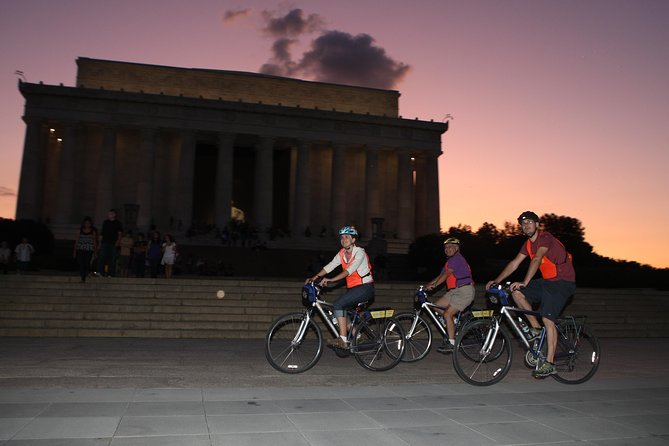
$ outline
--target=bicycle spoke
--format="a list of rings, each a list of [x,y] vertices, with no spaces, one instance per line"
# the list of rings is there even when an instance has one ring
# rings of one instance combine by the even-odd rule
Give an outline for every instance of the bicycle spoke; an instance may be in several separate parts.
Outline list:
[[[473,322],[464,328],[457,339],[453,359],[455,370],[460,377],[469,384],[481,386],[494,384],[502,379],[508,372],[511,366],[512,352],[510,345],[510,336],[506,330],[501,327],[493,340],[493,335],[495,324],[493,320],[481,320]]]
[[[315,365],[322,353],[322,337],[320,329],[317,325],[310,321],[307,327],[303,327],[305,313],[293,313],[278,318],[272,325],[268,331],[265,343],[265,356],[272,367],[284,373],[299,373],[307,370]],[[304,331],[300,339],[296,339],[300,329]]]
[[[590,379],[596,372],[599,366],[600,358],[600,349],[598,341],[588,328],[571,323],[560,327],[558,343],[554,362],[557,370],[557,374],[552,376],[558,381],[567,384],[577,384],[582,383]]]
[[[418,361],[422,359],[429,353],[432,342],[432,332],[426,320],[414,313],[402,313],[395,316],[395,318],[401,325],[405,333],[405,341],[406,339],[405,351],[401,361],[410,362]]]

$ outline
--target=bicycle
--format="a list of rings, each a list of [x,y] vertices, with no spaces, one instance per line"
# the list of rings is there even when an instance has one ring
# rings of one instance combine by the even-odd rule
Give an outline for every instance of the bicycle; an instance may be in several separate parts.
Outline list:
[[[306,283],[302,289],[302,303],[306,307],[304,311],[286,314],[276,319],[269,328],[265,340],[265,355],[270,365],[281,372],[294,374],[305,372],[314,366],[322,356],[323,348],[323,335],[321,327],[316,323],[316,318],[320,318],[328,333],[335,339],[339,337],[338,321],[334,316],[332,304],[320,298],[322,287],[314,283]],[[404,350],[404,333],[401,326],[393,316],[395,310],[387,308],[368,310],[368,302],[361,302],[353,309],[346,312],[351,323],[347,336],[350,347],[346,349],[333,348],[338,357],[353,356],[362,367],[374,371],[386,371],[396,366],[401,360]]]
[[[453,362],[457,374],[467,383],[478,386],[492,385],[502,380],[510,370],[513,356],[511,345],[511,334],[501,321],[506,320],[521,341],[521,345],[526,351],[524,359],[526,367],[538,369],[546,359],[547,347],[546,330],[544,326],[538,337],[532,338],[529,333],[529,327],[519,315],[524,314],[541,318],[538,312],[526,310],[509,305],[509,297],[511,293],[508,282],[505,286],[498,285],[490,288],[486,294],[491,303],[502,306],[500,311],[491,318],[472,321],[462,329],[456,340]],[[597,371],[600,361],[600,347],[598,341],[585,322],[586,316],[565,316],[558,319],[556,323],[558,341],[554,359],[557,373],[552,375],[556,381],[566,384],[580,384],[590,379]]]
[[[433,335],[429,322],[434,326],[443,339],[447,339],[448,335],[443,317],[437,310],[445,311],[445,307],[430,302],[425,287],[421,285],[416,290],[414,297],[414,312],[401,312],[395,316],[404,329],[406,342],[405,351],[401,361],[408,362],[414,362],[425,358],[431,350]],[[488,317],[492,316],[492,310],[472,310],[471,305],[463,311],[457,313],[454,321],[455,325],[456,335],[462,327],[475,318]]]

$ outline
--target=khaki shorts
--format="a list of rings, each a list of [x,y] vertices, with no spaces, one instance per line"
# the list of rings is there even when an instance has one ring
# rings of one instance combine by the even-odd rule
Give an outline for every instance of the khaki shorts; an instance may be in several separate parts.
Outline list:
[[[448,291],[439,301],[441,301],[444,307],[446,303],[461,311],[462,311],[474,301],[475,294],[475,290],[474,286],[470,284],[457,288]]]

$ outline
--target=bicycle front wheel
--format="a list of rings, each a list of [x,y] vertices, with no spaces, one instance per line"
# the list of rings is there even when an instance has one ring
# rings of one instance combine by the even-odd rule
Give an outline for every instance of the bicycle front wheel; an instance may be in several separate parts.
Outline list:
[[[353,334],[351,353],[355,356],[356,361],[363,367],[369,370],[376,371],[385,371],[394,367],[401,361],[405,348],[405,338],[404,331],[398,321],[393,317],[387,317],[385,318],[370,318],[365,321],[361,321]]]
[[[566,384],[580,384],[590,379],[596,372],[599,366],[601,353],[598,340],[586,326],[577,327],[575,324],[565,324],[558,335],[558,340],[554,362],[558,374],[552,375],[556,381]]]
[[[504,378],[510,369],[513,353],[511,346],[509,333],[504,327],[500,327],[494,340],[492,339],[495,327],[495,321],[491,319],[475,321],[465,326],[457,337],[453,357],[453,363],[457,374],[466,382],[472,385],[483,386],[495,384]]]
[[[404,331],[406,340],[405,351],[401,360],[405,362],[414,362],[422,359],[429,353],[432,342],[432,336],[431,329],[425,319],[415,313],[405,312],[394,316]]]
[[[307,323],[305,313],[291,313],[280,317],[272,324],[266,336],[265,343],[265,355],[270,365],[281,372],[294,374],[303,372],[314,366],[320,359],[323,349],[321,328],[310,319]]]

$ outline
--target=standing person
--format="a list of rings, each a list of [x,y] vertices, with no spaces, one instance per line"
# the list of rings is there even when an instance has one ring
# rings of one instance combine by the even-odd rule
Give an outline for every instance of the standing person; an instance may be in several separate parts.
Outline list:
[[[15,251],[17,262],[17,273],[20,274],[29,270],[32,257],[35,251],[34,247],[30,244],[27,237],[23,237],[21,243],[16,246]]]
[[[342,249],[335,255],[331,262],[326,265],[317,273],[305,282],[321,280],[322,286],[345,278],[347,290],[333,303],[334,314],[338,322],[340,337],[327,341],[330,346],[338,348],[348,348],[347,333],[349,324],[347,320],[346,310],[353,308],[359,303],[366,302],[373,302],[375,295],[374,281],[371,272],[372,268],[368,256],[363,248],[356,246],[356,242],[359,236],[357,230],[352,226],[344,226],[339,232]],[[343,270],[332,278],[323,277],[340,265]]]
[[[105,276],[105,266],[108,267],[107,275],[113,277],[115,274],[117,249],[120,244],[123,229],[121,223],[117,219],[117,213],[115,209],[110,209],[108,213],[108,217],[103,223],[101,231],[101,238],[100,249],[98,259],[98,272]]]
[[[90,271],[91,261],[94,254],[97,250],[97,232],[93,226],[92,218],[85,216],[76,237],[73,249],[73,256],[78,262],[81,281],[83,284]]]
[[[173,266],[176,260],[177,252],[177,246],[173,238],[169,233],[165,237],[165,241],[162,246],[163,253],[161,263],[164,267],[165,271],[165,277],[168,279],[172,278]]]
[[[132,261],[134,268],[134,273],[135,277],[142,278],[145,276],[146,262],[147,242],[144,237],[143,233],[138,233],[137,238],[133,246],[133,252]]]
[[[157,278],[159,268],[162,257],[162,246],[160,238],[160,234],[156,231],[151,232],[151,238],[149,241],[146,252],[146,257],[149,262],[149,268],[150,274],[152,278]]]
[[[119,243],[120,245],[120,260],[119,262],[121,270],[121,277],[128,277],[128,271],[130,264],[131,258],[134,242],[132,235],[132,231],[128,230],[121,238]]]
[[[444,249],[447,256],[447,260],[440,274],[425,286],[426,290],[431,290],[442,283],[446,282],[448,291],[434,303],[446,308],[445,310],[433,309],[441,313],[445,320],[448,336],[448,342],[444,339],[443,345],[436,350],[441,353],[450,353],[454,351],[455,337],[455,330],[454,317],[458,311],[463,311],[474,301],[475,289],[470,266],[460,251],[460,240],[452,237],[444,240]]]
[[[6,241],[2,241],[0,245],[0,268],[3,272],[3,274],[7,274],[9,267],[10,260],[11,256],[11,252]]]
[[[519,282],[513,282],[510,286],[515,303],[521,308],[532,311],[532,304],[539,304],[538,311],[541,315],[543,324],[546,329],[547,343],[547,361],[531,373],[536,378],[544,378],[556,373],[556,369],[553,363],[557,344],[557,330],[555,326],[555,322],[566,304],[570,296],[574,294],[576,288],[575,281],[575,273],[570,255],[563,244],[550,233],[539,230],[539,217],[534,212],[525,211],[517,218],[523,232],[528,238],[514,259],[510,261],[499,275],[485,286],[487,290],[494,283],[500,283],[515,271],[524,259],[529,256],[531,260],[523,281]],[[540,324],[536,317],[527,315],[527,318],[531,325],[532,336],[536,337],[540,332]],[[541,273],[542,278],[532,280],[538,269]]]

